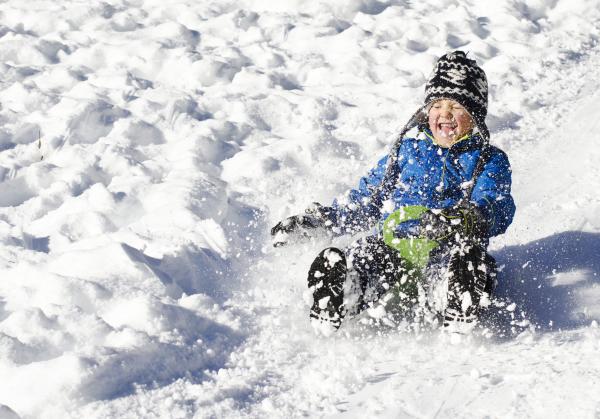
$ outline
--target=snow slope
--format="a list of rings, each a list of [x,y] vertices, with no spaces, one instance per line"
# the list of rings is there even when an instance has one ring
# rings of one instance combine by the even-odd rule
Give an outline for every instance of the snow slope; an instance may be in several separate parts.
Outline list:
[[[110,0],[103,2],[7,0],[0,8],[0,418],[129,417],[597,417],[600,413],[600,285],[600,168],[599,124],[600,10],[596,0],[400,1],[203,1]],[[328,338],[316,336],[308,322],[304,292],[307,267],[325,240],[273,250],[267,232],[274,223],[316,201],[326,204],[352,186],[387,150],[392,137],[422,101],[424,84],[438,55],[457,48],[469,51],[486,70],[490,84],[489,124],[493,143],[507,151],[512,164],[517,215],[507,234],[493,240],[490,249],[503,267],[499,295],[516,302],[514,314],[531,320],[532,330],[515,338],[478,337],[454,346],[436,332],[386,327],[365,315]]]

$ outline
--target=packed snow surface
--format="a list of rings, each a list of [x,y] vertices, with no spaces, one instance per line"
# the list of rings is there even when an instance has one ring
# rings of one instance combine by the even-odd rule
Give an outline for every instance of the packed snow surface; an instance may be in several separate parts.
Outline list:
[[[194,1],[122,0],[91,1],[5,0],[0,9],[0,418],[217,417],[599,417],[600,413],[600,144],[600,10],[597,0],[463,0]],[[489,249],[503,267],[498,294],[512,302],[506,309],[531,323],[521,335],[473,337],[453,345],[438,331],[389,326],[376,311],[346,324],[330,338],[317,335],[308,323],[305,278],[311,260],[326,243],[326,239],[275,249],[270,246],[269,227],[317,201],[326,205],[353,185],[388,149],[394,135],[422,101],[424,86],[436,58],[452,49],[464,49],[485,68],[490,85],[489,125],[493,143],[507,152],[512,164],[517,215],[507,234],[493,240]]]

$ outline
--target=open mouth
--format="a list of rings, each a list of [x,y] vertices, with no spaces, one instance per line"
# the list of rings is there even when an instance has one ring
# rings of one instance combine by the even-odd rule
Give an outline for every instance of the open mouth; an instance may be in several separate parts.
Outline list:
[[[442,122],[444,123],[438,123],[437,126],[438,131],[442,136],[451,137],[449,136],[454,136],[456,133],[457,124],[455,123],[449,122],[451,123]]]

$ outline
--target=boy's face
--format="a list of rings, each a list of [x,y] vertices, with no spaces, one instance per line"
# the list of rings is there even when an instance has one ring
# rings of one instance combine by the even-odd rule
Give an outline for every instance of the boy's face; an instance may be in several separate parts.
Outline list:
[[[454,100],[446,99],[439,99],[433,103],[429,110],[428,119],[430,129],[437,143],[443,147],[449,147],[473,129],[474,125],[473,120],[464,107]]]

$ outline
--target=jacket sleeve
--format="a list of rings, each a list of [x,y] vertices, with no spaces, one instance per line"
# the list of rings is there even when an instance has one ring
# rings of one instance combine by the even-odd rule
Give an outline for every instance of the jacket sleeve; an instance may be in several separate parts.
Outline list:
[[[338,234],[352,234],[358,232],[367,230],[371,227],[379,220],[380,216],[381,201],[380,197],[373,195],[383,180],[387,165],[388,157],[386,156],[380,160],[374,168],[369,171],[367,175],[361,178],[359,182],[358,187],[347,192],[343,197],[334,200],[329,214],[329,218],[333,225],[333,231]]]
[[[514,201],[511,195],[511,170],[508,158],[501,150],[495,149],[485,165],[481,174],[478,178],[472,192],[471,199],[479,208],[489,227],[489,237],[494,236],[504,233],[512,221],[515,211],[515,206]]]

